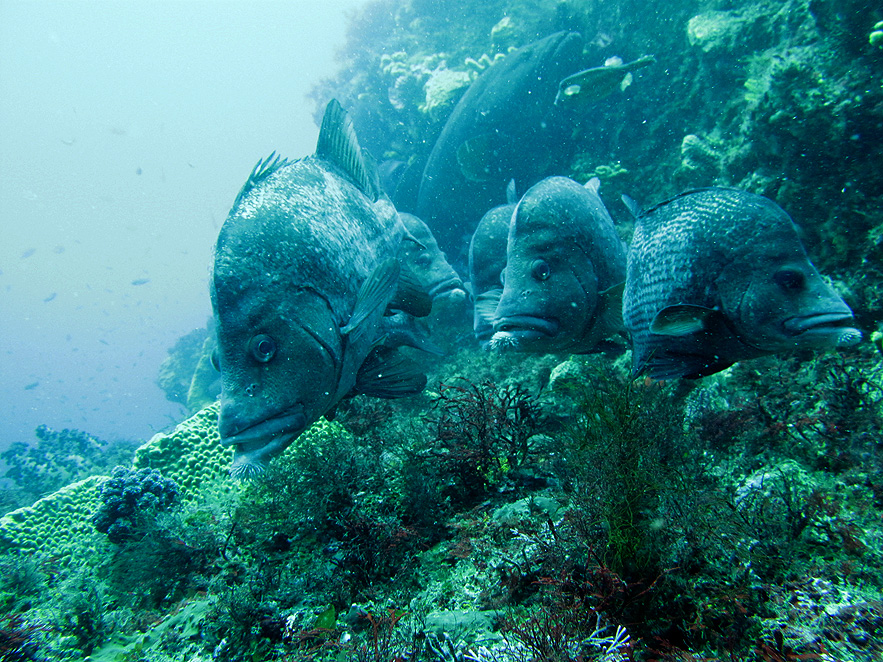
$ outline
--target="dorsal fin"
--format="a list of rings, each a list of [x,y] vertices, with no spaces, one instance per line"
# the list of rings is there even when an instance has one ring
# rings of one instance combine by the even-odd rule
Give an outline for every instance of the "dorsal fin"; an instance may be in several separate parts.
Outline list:
[[[274,151],[267,158],[258,161],[245,183],[239,192],[233,204],[232,208],[236,208],[244,197],[255,187],[271,175],[283,167],[289,164],[289,160],[282,157]]]
[[[326,107],[321,126],[316,151],[316,156],[332,163],[342,170],[365,195],[375,201],[379,198],[376,178],[366,165],[351,119],[336,99],[331,99]]]
[[[506,196],[507,204],[515,204],[519,201],[516,192],[516,188],[515,179],[511,178],[506,188]]]
[[[622,202],[627,208],[633,217],[636,219],[643,215],[644,213],[639,203],[637,203],[634,199],[624,193],[621,197]]]

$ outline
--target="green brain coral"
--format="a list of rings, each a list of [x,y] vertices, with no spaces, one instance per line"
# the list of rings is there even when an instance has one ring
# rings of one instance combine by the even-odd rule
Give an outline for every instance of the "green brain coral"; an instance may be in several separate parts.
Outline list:
[[[171,432],[157,434],[136,450],[133,469],[150,468],[157,469],[164,477],[173,479],[179,486],[181,498],[186,502],[197,498],[200,489],[210,483],[229,482],[228,471],[232,460],[233,452],[231,448],[221,446],[218,425],[219,402],[214,402],[181,423]]]
[[[108,478],[103,476],[92,476],[69,485],[39,500],[31,506],[18,509],[0,518],[0,549],[11,549],[26,553],[38,553],[65,558],[84,547],[95,536],[101,535],[95,531],[90,518],[98,502],[99,487]]]
[[[220,404],[216,401],[181,423],[171,433],[159,434],[137,449],[132,467],[138,469],[146,467],[158,469],[163,476],[174,480],[178,483],[182,500],[186,502],[197,498],[201,490],[210,486],[231,488],[235,483],[228,475],[233,456],[233,448],[221,446],[217,424]],[[320,419],[297,438],[284,454],[296,453],[298,449],[309,446],[333,443],[334,439],[347,433],[340,424]]]

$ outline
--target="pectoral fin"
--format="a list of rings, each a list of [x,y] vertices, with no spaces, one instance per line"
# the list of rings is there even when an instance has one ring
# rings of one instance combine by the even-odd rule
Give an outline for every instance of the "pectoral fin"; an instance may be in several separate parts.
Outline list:
[[[623,281],[599,293],[598,315],[603,320],[606,327],[612,331],[620,331],[624,326],[622,314],[622,303],[625,286],[625,282]]]
[[[561,80],[555,101],[555,105],[571,108],[580,108],[604,98],[614,92],[623,89],[623,85],[631,72],[655,62],[655,58],[651,56],[645,56],[629,63],[610,65],[588,69],[571,75]]]
[[[721,371],[731,366],[735,362],[707,356],[673,352],[662,352],[652,356],[639,368],[636,373],[646,372],[651,378],[659,380],[668,380],[681,378],[688,379],[698,379]]]
[[[475,310],[479,317],[487,323],[492,325],[497,307],[502,296],[503,289],[493,289],[480,294],[475,299],[474,306]]]
[[[417,317],[424,317],[430,314],[432,307],[432,299],[424,288],[418,277],[407,267],[403,267],[400,272],[395,293],[389,304],[390,308],[404,311]]]
[[[381,346],[375,348],[366,359],[358,371],[354,390],[359,393],[375,397],[390,399],[404,397],[418,393],[425,387],[427,380],[426,376],[420,371],[416,363],[391,348]]]
[[[359,291],[353,313],[347,324],[340,329],[343,334],[350,334],[361,326],[374,312],[384,310],[395,292],[400,270],[400,264],[396,259],[390,258],[377,266],[375,269],[363,283]]]
[[[649,327],[650,332],[658,335],[673,336],[684,336],[701,331],[707,328],[713,315],[718,313],[714,310],[706,307],[684,304],[665,307],[655,316]]]
[[[444,356],[446,352],[430,340],[428,329],[413,316],[398,310],[393,316],[387,316],[382,319],[381,327],[384,331],[384,335],[378,345],[382,344],[388,347],[408,346],[439,356]]]

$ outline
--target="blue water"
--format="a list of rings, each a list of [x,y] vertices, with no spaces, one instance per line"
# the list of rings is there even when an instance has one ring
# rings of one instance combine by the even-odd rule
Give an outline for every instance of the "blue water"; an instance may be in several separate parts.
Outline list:
[[[5,0],[0,5],[0,223],[0,402],[0,451],[15,441],[29,441],[37,425],[80,428],[104,439],[147,438],[185,416],[182,406],[169,402],[154,382],[161,362],[178,337],[204,325],[211,314],[207,283],[213,242],[232,201],[254,162],[276,149],[294,158],[313,152],[317,132],[307,94],[312,86],[335,71],[334,51],[344,43],[345,13],[360,4],[360,0],[277,2],[87,2],[66,3]]]

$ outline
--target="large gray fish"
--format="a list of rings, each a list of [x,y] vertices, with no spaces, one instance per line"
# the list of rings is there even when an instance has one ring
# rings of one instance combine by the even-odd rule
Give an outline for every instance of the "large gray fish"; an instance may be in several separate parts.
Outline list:
[[[585,187],[566,177],[549,177],[532,186],[520,200],[512,216],[509,229],[502,294],[494,314],[491,348],[536,353],[564,352],[583,353],[594,350],[599,342],[623,331],[621,313],[622,289],[626,268],[626,250],[598,193],[599,181],[593,178]]]
[[[507,204],[492,208],[482,217],[470,241],[468,259],[470,284],[474,305],[473,327],[475,335],[481,346],[486,348],[493,334],[493,321],[496,308],[502,293],[502,273],[506,265],[506,252],[510,221],[517,203],[514,182],[510,181],[507,191]]]
[[[647,371],[653,378],[700,377],[723,370],[737,361],[799,348],[827,348],[856,344],[862,335],[853,325],[852,311],[809,261],[792,219],[776,204],[761,196],[729,188],[708,188],[683,193],[639,215],[629,254],[623,313],[626,326],[632,335],[634,371]]]
[[[245,476],[260,470],[310,425],[353,391],[390,397],[418,392],[426,379],[403,364],[393,351],[379,344],[384,334],[382,319],[387,307],[408,308],[395,300],[400,269],[396,255],[406,233],[392,204],[380,194],[376,180],[360,149],[350,122],[336,100],[326,107],[315,155],[293,162],[270,158],[258,164],[239,194],[218,236],[212,279],[212,299],[216,322],[222,387],[219,427],[223,445],[235,445],[233,475]]]
[[[399,213],[399,217],[409,235],[408,240],[402,242],[399,257],[408,274],[412,274],[416,280],[415,287],[426,292],[432,301],[442,298],[461,301],[465,300],[466,294],[462,280],[446,259],[430,229],[421,219],[409,213]]]
[[[574,117],[572,109],[581,105],[576,99],[597,99],[595,92],[608,93],[617,86],[605,84],[613,80],[618,85],[636,66],[600,67],[576,77],[570,76],[582,67],[582,39],[578,33],[558,32],[517,50],[491,66],[475,80],[454,108],[431,152],[424,168],[417,199],[416,213],[430,226],[443,249],[457,267],[457,253],[465,249],[464,237],[471,236],[482,213],[494,205],[497,192],[513,177],[520,188],[529,186],[545,175],[553,172],[568,158]]]

